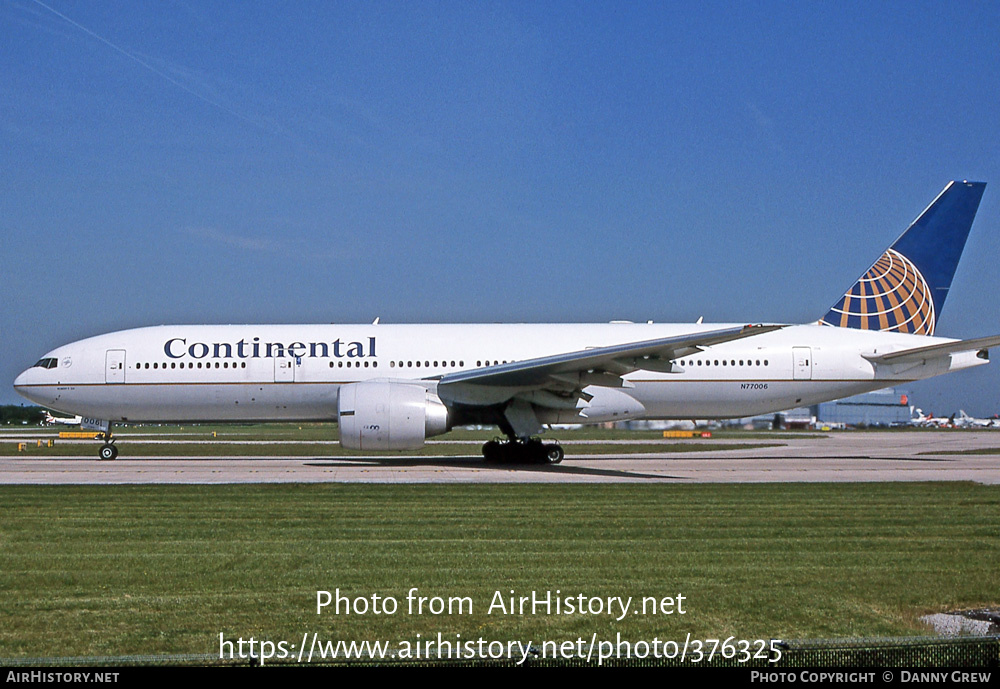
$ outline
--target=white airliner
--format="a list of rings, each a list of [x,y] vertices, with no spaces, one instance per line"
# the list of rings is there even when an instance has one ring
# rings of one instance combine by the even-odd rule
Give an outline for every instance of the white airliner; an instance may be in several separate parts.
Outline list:
[[[969,416],[964,410],[960,410],[957,416],[954,417],[954,426],[961,428],[1000,428],[1000,417],[995,416],[991,418],[978,418]]]
[[[78,425],[82,423],[82,416],[66,417],[57,417],[46,411],[44,417],[44,423],[47,425]]]
[[[949,418],[934,417],[933,414],[927,415],[923,413],[922,409],[915,408],[916,416],[912,417],[910,421],[910,425],[926,428],[944,428],[954,425],[954,414]]]
[[[986,184],[955,181],[946,188],[819,322],[805,325],[681,324],[628,323],[590,324],[364,325],[221,325],[145,327],[93,337],[54,349],[15,379],[17,392],[43,406],[85,416],[85,427],[104,431],[103,459],[118,456],[111,433],[113,423],[150,422],[337,420],[343,446],[359,451],[410,450],[457,425],[497,424],[507,439],[487,442],[482,451],[488,460],[560,462],[563,448],[534,438],[546,424],[595,423],[633,419],[711,419],[753,416],[853,395],[988,363],[988,348],[1000,344],[1000,336],[961,341],[934,336],[934,330]]]

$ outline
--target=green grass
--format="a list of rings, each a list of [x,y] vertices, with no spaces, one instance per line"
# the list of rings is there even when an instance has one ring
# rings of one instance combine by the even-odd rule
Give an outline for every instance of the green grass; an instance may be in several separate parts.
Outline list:
[[[919,615],[958,608],[1000,604],[1000,487],[953,483],[895,484],[635,485],[423,485],[3,486],[0,495],[0,657],[216,652],[219,635],[296,640],[306,631],[331,638],[395,640],[438,633],[539,640],[622,634],[635,639],[658,637],[817,638],[924,634]],[[506,616],[485,614],[494,591],[560,590],[562,595],[687,597],[687,615],[629,616],[621,624],[605,616]],[[473,615],[449,616],[315,614],[315,591],[340,589],[352,596],[395,596],[402,605],[411,586],[425,595],[472,597]]]

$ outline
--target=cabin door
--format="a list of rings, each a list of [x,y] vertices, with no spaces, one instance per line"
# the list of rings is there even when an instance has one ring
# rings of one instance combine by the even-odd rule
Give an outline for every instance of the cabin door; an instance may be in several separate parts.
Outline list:
[[[284,382],[294,382],[295,378],[295,360],[277,356],[274,360],[274,370],[275,382],[281,383]]]
[[[793,347],[793,376],[794,380],[811,380],[812,376],[812,356],[810,347]]]
[[[106,355],[106,383],[125,383],[125,350],[107,350]]]

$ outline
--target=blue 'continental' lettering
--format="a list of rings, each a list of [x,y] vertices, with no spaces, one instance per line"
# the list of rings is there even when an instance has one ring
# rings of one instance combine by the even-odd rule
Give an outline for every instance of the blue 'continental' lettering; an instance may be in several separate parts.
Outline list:
[[[213,343],[197,342],[188,343],[187,338],[173,338],[165,342],[163,349],[166,356],[172,359],[180,359],[186,356],[197,359],[210,358],[235,358],[245,359],[250,358],[331,358],[331,345],[333,358],[370,358],[376,356],[376,337],[368,337],[366,343],[358,341],[342,342],[339,338],[331,342],[314,342],[306,343],[298,341],[286,345],[281,342],[261,342],[259,337],[254,337],[250,343],[243,339],[237,342],[217,342]]]

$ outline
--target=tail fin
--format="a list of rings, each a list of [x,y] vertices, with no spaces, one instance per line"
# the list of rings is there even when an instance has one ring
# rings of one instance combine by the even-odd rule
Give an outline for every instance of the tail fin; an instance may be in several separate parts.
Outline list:
[[[891,331],[929,335],[933,334],[986,185],[980,182],[952,181],[892,245],[828,312],[820,322],[827,325],[865,330]]]

